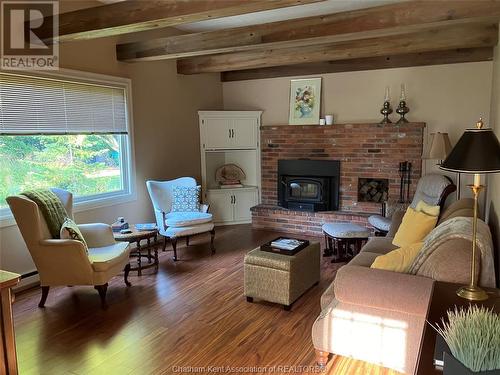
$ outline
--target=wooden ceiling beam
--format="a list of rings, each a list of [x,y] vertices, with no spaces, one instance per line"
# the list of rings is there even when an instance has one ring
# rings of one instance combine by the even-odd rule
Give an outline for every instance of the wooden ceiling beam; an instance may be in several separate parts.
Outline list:
[[[256,12],[317,2],[325,0],[146,0],[129,0],[115,3],[59,14],[59,38],[52,39],[51,30],[43,27],[43,25],[51,25],[51,19],[47,19],[38,31],[37,35],[47,42],[57,42],[105,37],[172,26],[189,23]]]
[[[416,31],[427,27],[482,21],[497,21],[500,17],[500,1],[473,1],[469,0],[453,1],[446,0],[442,1],[405,2],[352,11],[265,24],[161,38],[152,40],[117,45],[117,58],[122,61],[140,61],[182,58],[214,54],[238,52],[263,49],[295,47],[339,41],[391,35],[412,30]]]
[[[269,78],[299,76],[332,73],[355,71],[405,67],[447,64],[470,62],[487,61],[493,60],[493,47],[484,47],[480,48],[460,49],[405,54],[342,60],[282,66],[254,69],[223,72],[221,75],[221,81],[226,82]]]
[[[194,74],[212,72],[220,72],[317,62],[326,61],[332,61],[361,58],[447,50],[461,48],[469,48],[492,47],[498,43],[498,23],[493,24],[473,24],[432,28],[427,30],[386,37],[373,38],[299,47],[241,52],[197,57],[177,60],[177,71],[181,74]]]

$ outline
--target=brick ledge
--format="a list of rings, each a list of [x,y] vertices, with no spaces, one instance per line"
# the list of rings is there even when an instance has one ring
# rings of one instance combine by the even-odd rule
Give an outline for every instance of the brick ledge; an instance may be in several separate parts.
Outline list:
[[[270,211],[278,211],[283,212],[283,214],[307,216],[322,215],[344,215],[353,216],[368,217],[372,215],[380,214],[380,212],[375,212],[371,213],[367,212],[347,211],[318,211],[314,212],[293,210],[270,204],[260,204],[250,208],[250,212],[258,212],[267,210]]]

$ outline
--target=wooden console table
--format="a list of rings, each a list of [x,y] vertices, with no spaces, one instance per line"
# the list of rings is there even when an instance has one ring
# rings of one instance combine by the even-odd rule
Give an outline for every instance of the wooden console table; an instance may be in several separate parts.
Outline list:
[[[0,329],[1,333],[0,342],[0,375],[17,375],[18,373],[13,320],[12,309],[11,305],[13,301],[13,295],[11,291],[11,288],[18,284],[20,279],[20,275],[5,271],[0,271]]]
[[[486,289],[489,295],[489,299],[485,301],[472,302],[464,299],[456,295],[456,290],[462,285],[442,282],[435,282],[431,301],[428,313],[427,320],[424,330],[420,348],[416,374],[419,375],[442,375],[443,372],[435,368],[433,363],[436,338],[436,331],[428,324],[430,323],[434,324],[441,323],[441,318],[446,316],[446,311],[455,307],[466,307],[470,304],[475,304],[484,306],[488,308],[493,308],[493,311],[500,312],[500,290],[496,289]]]

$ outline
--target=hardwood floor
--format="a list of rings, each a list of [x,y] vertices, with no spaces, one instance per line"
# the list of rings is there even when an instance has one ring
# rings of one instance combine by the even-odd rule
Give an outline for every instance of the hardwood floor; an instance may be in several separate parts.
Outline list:
[[[130,274],[131,288],[126,288],[121,277],[114,278],[108,288],[108,310],[101,310],[99,297],[92,287],[52,288],[44,310],[38,308],[39,288],[20,293],[14,305],[14,313],[20,374],[80,375],[99,374],[164,374],[179,373],[183,366],[186,373],[200,373],[195,367],[206,367],[201,373],[208,373],[208,366],[239,367],[260,366],[314,366],[314,352],[311,340],[311,327],[320,310],[319,299],[322,292],[332,281],[337,265],[330,264],[329,259],[322,260],[322,278],[320,284],[308,292],[295,303],[290,313],[275,305],[261,302],[247,303],[243,295],[243,258],[246,252],[278,235],[274,232],[252,230],[248,225],[218,228],[215,244],[218,252],[211,257],[208,244],[209,238],[193,238],[189,248],[185,248],[183,240],[178,252],[180,261],[175,263],[171,260],[172,251],[161,253],[159,274],[154,275],[145,270],[142,277],[137,277],[135,271]],[[396,372],[354,360],[338,357],[329,363],[327,372],[331,374],[396,375]],[[254,369],[243,369],[242,373],[250,373]],[[313,373],[306,369],[294,373]]]

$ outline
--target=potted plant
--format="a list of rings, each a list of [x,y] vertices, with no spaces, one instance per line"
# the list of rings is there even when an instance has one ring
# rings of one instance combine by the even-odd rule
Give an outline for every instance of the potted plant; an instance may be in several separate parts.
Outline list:
[[[435,327],[450,349],[451,354],[447,352],[444,353],[444,375],[470,375],[474,374],[489,375],[500,375],[500,316],[491,310],[481,306],[472,305],[467,308],[456,309],[447,311],[447,321],[442,318],[442,326]]]

